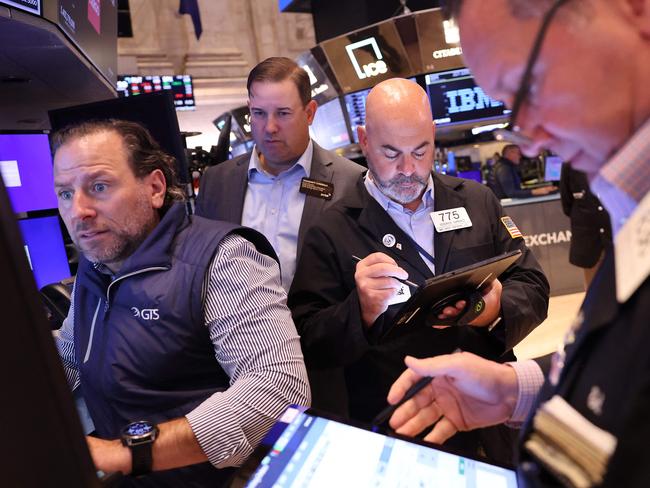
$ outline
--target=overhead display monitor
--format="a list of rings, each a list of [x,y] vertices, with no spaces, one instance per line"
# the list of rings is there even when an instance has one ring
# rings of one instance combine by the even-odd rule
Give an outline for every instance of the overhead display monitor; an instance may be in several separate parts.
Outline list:
[[[357,126],[365,126],[366,106],[366,99],[371,89],[368,89],[357,92],[348,94],[344,96],[345,105],[350,123],[353,141],[358,144]],[[409,80],[415,82],[415,78],[409,78]]]
[[[323,105],[318,107],[315,117],[310,128],[310,135],[317,143],[326,149],[334,149],[351,144],[347,125],[341,104],[341,100],[337,98]]]
[[[91,0],[85,1],[69,0],[48,1],[44,7],[44,16],[61,27],[63,31],[78,47],[114,87],[117,80],[117,2],[113,0]]]
[[[505,118],[510,112],[502,102],[492,99],[476,84],[468,69],[464,68],[425,75],[425,83],[431,106],[434,121],[438,127],[452,126],[482,122],[486,122]]]
[[[353,139],[355,143],[358,143],[357,127],[365,125],[365,111],[366,99],[371,89],[367,89],[361,91],[345,95],[344,100],[350,123]]]
[[[338,97],[338,93],[333,83],[329,78],[319,63],[315,59],[313,55],[308,51],[297,58],[296,63],[308,73],[311,86],[311,97],[320,105],[324,104],[333,99]]]
[[[157,76],[119,75],[117,83],[117,90],[119,95],[123,97],[134,96],[166,90],[171,91],[176,110],[195,110],[195,105],[194,92],[192,78],[190,75],[161,75]]]
[[[51,216],[23,219],[18,221],[23,239],[25,251],[37,285],[39,289],[48,284],[55,283],[67,278],[71,275],[58,216]]]
[[[2,4],[22,10],[33,14],[40,15],[41,13],[41,0],[0,0],[0,4]]]
[[[33,133],[31,134],[0,134],[0,171],[6,187],[15,213],[52,209],[57,208],[57,200],[53,185],[53,173],[51,152],[47,135],[42,133]]]
[[[118,98],[48,111],[50,123],[53,130],[57,130],[69,125],[91,120],[115,118],[137,122],[145,126],[164,151],[176,158],[178,175],[181,183],[189,183],[190,179],[186,154],[180,132],[178,122],[170,91],[162,91],[136,97]]]
[[[416,13],[415,19],[422,72],[431,72],[465,67],[462,57],[462,51],[458,26],[453,19],[445,20],[439,8]]]
[[[387,21],[323,42],[321,46],[344,94],[369,88],[384,80],[395,77],[408,77],[414,74],[398,32],[393,21]]]

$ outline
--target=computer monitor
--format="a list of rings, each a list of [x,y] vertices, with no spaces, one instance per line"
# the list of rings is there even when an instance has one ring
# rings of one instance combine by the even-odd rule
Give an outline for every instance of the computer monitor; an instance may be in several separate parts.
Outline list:
[[[48,111],[52,130],[57,130],[69,125],[91,120],[114,118],[137,122],[145,126],[164,151],[176,158],[178,175],[181,183],[187,183],[191,181],[188,168],[188,164],[183,142],[180,133],[177,116],[174,107],[172,95],[168,90],[139,96],[113,99]]]
[[[365,109],[366,99],[370,89],[366,89],[361,91],[349,94],[344,97],[346,109],[347,110],[354,142],[358,143],[357,127],[365,125]]]
[[[117,89],[119,96],[124,97],[142,95],[164,90],[172,91],[174,103],[176,110],[195,110],[195,101],[192,77],[189,75],[160,75],[150,76],[128,75],[119,75],[117,83]]]
[[[67,278],[71,275],[58,215],[22,219],[18,221],[23,239],[25,252],[28,258],[28,262],[33,273],[38,290],[48,284],[55,283]]]
[[[52,160],[48,138],[47,134],[41,133],[0,134],[0,171],[15,213],[19,213],[57,208],[57,200],[54,190]]]
[[[348,132],[348,128],[342,108],[340,99],[336,98],[318,107],[315,117],[310,128],[310,132],[311,136],[318,144],[327,149],[334,149],[345,146],[350,144],[350,137]]]
[[[485,122],[505,119],[510,112],[502,102],[492,99],[476,84],[468,69],[458,69],[429,74],[424,77],[425,85],[431,104],[433,118],[437,127],[441,128],[465,124],[470,125],[477,122]]]
[[[326,56],[328,64],[331,68],[343,93],[349,93],[369,88],[385,80],[396,77],[408,77],[414,74],[406,51],[394,22],[389,20],[325,41],[320,44]]]
[[[100,483],[91,459],[74,404],[52,336],[43,305],[31,275],[16,219],[3,183],[0,178],[0,292],[3,308],[2,335],[5,346],[0,357],[0,389],[3,393],[3,400],[0,404],[0,414],[6,455],[0,456],[0,471],[3,486],[37,487],[50,486],[99,487]]]
[[[554,156],[546,156],[545,161],[545,170],[544,177],[545,181],[554,182],[559,182],[561,173],[561,167],[563,163],[562,157]]]

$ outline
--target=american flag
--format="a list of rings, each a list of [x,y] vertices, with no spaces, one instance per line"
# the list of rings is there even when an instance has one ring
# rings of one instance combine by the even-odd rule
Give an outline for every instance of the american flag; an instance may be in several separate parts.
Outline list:
[[[516,238],[524,238],[521,232],[509,216],[505,216],[501,218],[501,221],[513,239]]]

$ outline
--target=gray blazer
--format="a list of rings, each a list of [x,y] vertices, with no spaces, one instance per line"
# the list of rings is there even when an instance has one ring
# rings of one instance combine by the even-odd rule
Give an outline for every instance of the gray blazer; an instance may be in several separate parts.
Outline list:
[[[240,224],[242,215],[248,180],[248,168],[250,160],[250,153],[237,157],[208,169],[204,174],[201,180],[199,195],[196,201],[196,214],[207,218]],[[364,167],[323,148],[313,141],[313,152],[310,179],[329,182],[334,185],[333,199],[329,200],[307,195],[299,228],[298,241],[298,252],[300,252],[306,231],[318,219],[322,212],[350,191],[354,191],[358,176],[365,171]]]

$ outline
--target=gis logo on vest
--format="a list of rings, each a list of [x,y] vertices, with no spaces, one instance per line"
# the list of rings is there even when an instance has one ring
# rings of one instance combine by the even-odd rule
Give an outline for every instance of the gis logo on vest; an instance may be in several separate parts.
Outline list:
[[[360,80],[367,78],[381,75],[387,73],[388,69],[387,65],[383,60],[383,55],[380,50],[375,37],[371,37],[348,45],[345,48],[357,75]],[[375,62],[371,62],[361,66],[360,65],[355,55],[354,51],[365,46],[370,46],[376,60]]]
[[[159,309],[139,309],[136,307],[131,307],[131,310],[134,316],[134,317],[149,321],[155,320],[159,320]]]

